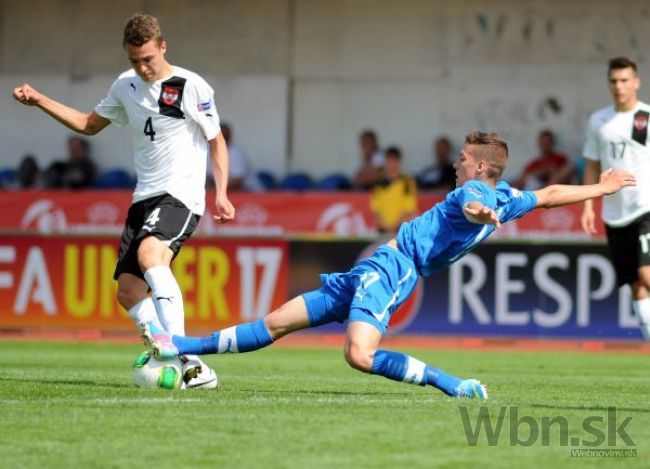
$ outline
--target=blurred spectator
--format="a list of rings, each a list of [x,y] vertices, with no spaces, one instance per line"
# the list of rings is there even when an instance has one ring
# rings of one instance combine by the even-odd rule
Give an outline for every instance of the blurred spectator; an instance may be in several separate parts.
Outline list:
[[[43,183],[39,166],[33,154],[26,154],[21,161],[15,172],[15,181],[17,188],[23,189],[36,188],[42,187],[42,183]]]
[[[558,183],[564,184],[570,183],[573,177],[572,167],[567,156],[555,150],[555,138],[553,133],[549,130],[544,130],[539,133],[538,140],[540,155],[527,164],[519,178],[514,183],[515,186],[527,190],[535,190],[546,185]]]
[[[257,173],[257,177],[261,185],[263,190],[270,190],[275,189],[278,185],[277,179],[273,173],[267,170],[258,170]]]
[[[312,189],[314,186],[314,182],[312,178],[308,173],[302,172],[291,172],[286,175],[281,182],[279,186],[282,190],[297,191],[303,191]]]
[[[90,187],[94,184],[96,175],[96,167],[90,156],[90,144],[88,140],[77,136],[70,136],[67,141],[68,153],[68,157],[66,161],[56,161],[50,165],[45,174],[45,185],[49,188],[66,188],[77,189]]]
[[[452,151],[452,146],[450,140],[446,137],[440,137],[434,143],[433,148],[434,164],[423,169],[416,177],[419,189],[428,190],[437,190],[446,192],[453,189],[456,183],[456,176],[453,164]]]
[[[349,190],[351,187],[351,182],[347,175],[340,173],[336,172],[327,175],[320,180],[317,184],[317,189],[327,191],[334,191]]]
[[[0,168],[0,189],[12,189],[16,187],[15,180],[15,169],[10,167],[5,168]]]
[[[359,140],[361,151],[362,160],[361,165],[356,172],[354,178],[353,183],[355,188],[365,190],[370,189],[382,180],[384,161],[384,155],[379,149],[378,139],[376,133],[371,130],[365,130],[360,135]]]
[[[579,184],[581,183],[585,165],[585,158],[581,156],[576,158],[572,161],[568,161],[566,165],[562,166],[559,170],[553,172],[548,179],[548,185],[555,184]]]
[[[411,176],[403,174],[401,165],[402,155],[400,149],[396,147],[390,147],[385,154],[384,178],[381,182],[373,187],[370,199],[370,208],[376,219],[379,231],[383,233],[393,233],[397,231],[401,223],[417,216],[417,189],[415,181]]]
[[[246,156],[239,145],[232,140],[233,132],[230,124],[224,122],[220,122],[221,132],[226,142],[228,150],[229,158],[228,191],[261,191],[265,188],[258,176],[252,169]],[[213,188],[214,186],[214,179],[212,175],[211,161],[208,161],[207,168],[207,186]]]

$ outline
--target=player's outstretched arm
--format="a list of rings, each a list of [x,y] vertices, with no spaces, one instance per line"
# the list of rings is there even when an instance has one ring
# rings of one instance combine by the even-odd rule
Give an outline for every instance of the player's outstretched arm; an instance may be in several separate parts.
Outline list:
[[[84,113],[52,99],[39,92],[28,84],[24,84],[14,89],[13,96],[15,100],[25,105],[38,107],[46,113],[67,127],[76,132],[87,135],[94,135],[110,124],[110,121],[100,116],[94,112]]]
[[[635,186],[636,182],[634,175],[626,171],[609,169],[601,174],[598,183],[586,185],[552,185],[534,192],[537,198],[537,207],[549,208],[576,203],[617,192],[624,187]]]

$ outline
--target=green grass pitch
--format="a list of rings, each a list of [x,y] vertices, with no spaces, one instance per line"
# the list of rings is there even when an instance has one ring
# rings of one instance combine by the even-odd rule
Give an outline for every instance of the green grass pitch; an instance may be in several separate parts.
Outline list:
[[[414,356],[463,377],[478,377],[490,387],[490,399],[486,402],[454,400],[433,389],[397,383],[379,377],[364,375],[348,367],[338,348],[272,348],[252,354],[206,357],[221,378],[218,391],[174,391],[137,389],[131,384],[131,362],[142,349],[136,345],[98,343],[7,342],[0,342],[0,468],[56,468],[135,467],[160,468],[208,467],[221,468],[314,468],[477,467],[650,467],[650,369],[648,356],[617,354],[449,351],[417,349],[404,350]],[[561,446],[558,428],[551,427],[549,444],[544,445],[541,436],[529,446],[511,445],[509,416],[513,409],[540,424],[544,418],[561,417],[567,420],[570,437],[595,439],[583,430],[584,421],[591,416],[605,423],[609,406],[617,407],[617,423],[632,417],[624,430],[633,440],[638,456],[626,458],[600,457],[572,458],[570,446]],[[483,405],[496,426],[499,411],[508,408],[496,446],[490,446],[482,429],[476,446],[469,446],[460,414],[464,406],[473,426]],[[520,441],[528,440],[528,427],[521,423],[517,434]],[[619,438],[616,448],[629,448]],[[608,448],[606,441],[595,449]],[[594,425],[606,430],[606,423]]]

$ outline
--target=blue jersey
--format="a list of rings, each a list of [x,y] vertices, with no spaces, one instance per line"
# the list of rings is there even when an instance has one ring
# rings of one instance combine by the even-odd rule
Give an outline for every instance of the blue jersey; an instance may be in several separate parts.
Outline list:
[[[494,189],[483,182],[471,180],[447,195],[444,201],[437,204],[419,217],[401,225],[397,237],[398,249],[413,260],[420,274],[424,276],[430,275],[443,269],[472,250],[496,228],[491,224],[478,224],[468,221],[463,212],[463,207],[474,200],[496,211],[501,223],[520,217],[534,209],[537,203],[537,198],[533,192],[513,189],[505,181],[499,181]]]

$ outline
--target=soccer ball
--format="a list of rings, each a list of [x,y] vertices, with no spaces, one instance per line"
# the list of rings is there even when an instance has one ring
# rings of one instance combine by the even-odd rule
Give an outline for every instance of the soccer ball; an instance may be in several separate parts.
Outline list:
[[[139,387],[146,388],[180,389],[183,383],[182,364],[178,357],[170,360],[160,361],[153,357],[147,352],[142,352],[136,359],[133,366],[133,377],[135,385]]]

